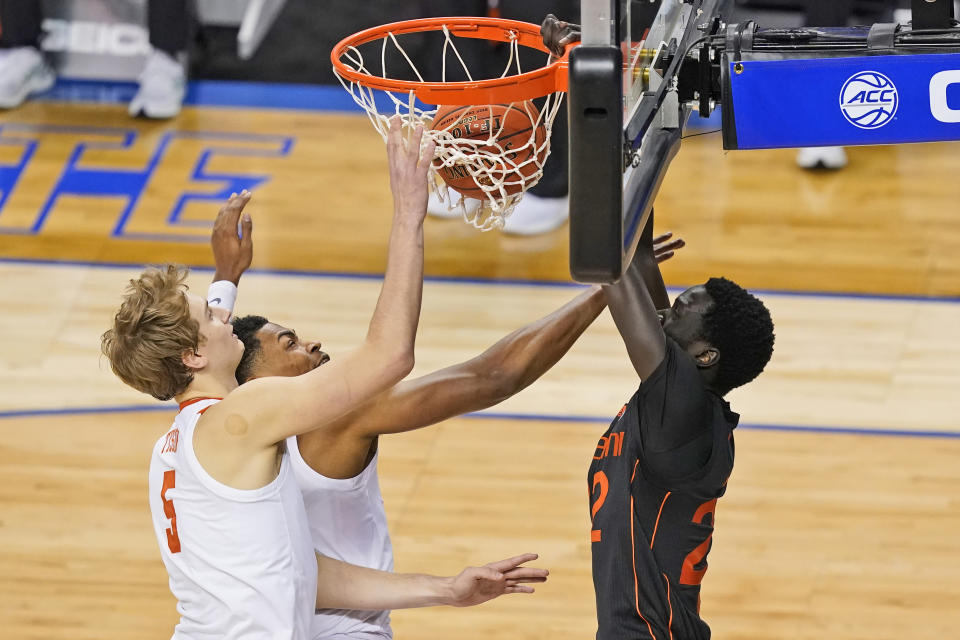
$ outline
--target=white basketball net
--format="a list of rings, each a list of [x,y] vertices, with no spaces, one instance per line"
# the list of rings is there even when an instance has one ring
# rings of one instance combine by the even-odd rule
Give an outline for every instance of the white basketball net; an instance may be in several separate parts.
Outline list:
[[[498,126],[491,113],[488,138],[476,140],[456,137],[450,130],[458,124],[458,118],[444,129],[435,130],[431,128],[437,108],[427,109],[416,106],[413,91],[406,95],[375,89],[337,75],[342,85],[365,112],[382,138],[386,140],[391,117],[400,116],[407,131],[422,123],[424,127],[423,145],[430,139],[436,143],[435,157],[441,166],[433,165],[430,171],[430,188],[449,211],[460,211],[467,222],[483,231],[502,227],[525,191],[538,183],[543,174],[543,165],[549,155],[552,126],[561,104],[563,92],[556,92],[545,97],[545,101],[530,129],[530,137],[512,136],[509,150],[498,142],[507,118],[499,119]],[[482,191],[483,197],[478,203],[449,188],[436,171],[445,167],[458,167],[458,171],[466,171]],[[381,69],[385,69],[388,41],[398,50],[420,82],[426,81],[392,32],[381,40]],[[445,25],[441,82],[446,82],[447,50],[452,51],[467,77],[474,80]],[[359,73],[374,75],[367,67],[360,50],[349,46],[341,57],[341,63]],[[509,59],[501,77],[521,73],[516,35],[511,33]],[[388,96],[393,113],[381,113],[375,98],[379,93]],[[506,105],[532,115],[532,110],[527,102],[516,102]],[[538,144],[536,133],[542,123],[545,134]]]

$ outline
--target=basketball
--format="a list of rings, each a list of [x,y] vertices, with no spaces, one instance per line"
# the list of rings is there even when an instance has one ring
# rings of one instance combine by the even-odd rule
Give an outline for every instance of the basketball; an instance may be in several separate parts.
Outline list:
[[[485,199],[484,187],[501,184],[505,195],[513,195],[522,191],[534,183],[547,156],[546,130],[539,116],[539,111],[531,101],[505,104],[466,106],[440,106],[434,118],[432,130],[449,132],[453,139],[441,141],[442,155],[434,160],[435,169],[449,187],[468,198]],[[483,142],[487,144],[457,142],[461,140]],[[457,158],[459,149],[468,157]],[[494,189],[494,194],[499,195],[499,189]]]

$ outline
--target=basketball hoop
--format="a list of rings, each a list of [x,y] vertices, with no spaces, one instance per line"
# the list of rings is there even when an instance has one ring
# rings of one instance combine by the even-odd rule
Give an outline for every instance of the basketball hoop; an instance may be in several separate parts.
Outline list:
[[[390,117],[399,116],[408,130],[422,123],[424,130],[423,144],[432,139],[436,144],[430,182],[431,188],[450,211],[459,209],[468,223],[483,231],[501,227],[525,191],[539,182],[550,147],[550,133],[567,87],[567,54],[554,60],[541,40],[539,25],[497,18],[451,17],[410,20],[374,27],[349,36],[337,44],[330,54],[334,72],[358,105],[363,108],[376,130],[386,141]],[[511,129],[509,144],[501,144],[505,127],[490,108],[485,126],[475,125],[474,134],[464,137],[463,130],[470,128],[457,119],[441,118],[434,123],[438,105],[472,106],[499,105],[508,110],[530,114],[530,127],[523,130],[523,140]],[[456,46],[455,38],[468,38],[507,43],[510,56],[499,78],[475,79]],[[443,33],[441,77],[425,79],[397,36],[433,31]],[[480,208],[467,207],[465,196],[448,188],[440,171],[470,176],[470,197],[480,199]],[[385,68],[388,50],[399,52],[416,81],[389,78]],[[526,72],[520,69],[519,46],[543,52],[546,65]],[[378,41],[380,73],[370,70],[360,47]],[[447,81],[448,55],[469,80]],[[541,108],[530,108],[530,100],[543,97]],[[376,99],[385,94],[387,101]]]

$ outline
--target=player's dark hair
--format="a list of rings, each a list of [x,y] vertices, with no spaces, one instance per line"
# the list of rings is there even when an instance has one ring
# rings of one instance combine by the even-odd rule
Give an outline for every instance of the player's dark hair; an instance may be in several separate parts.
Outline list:
[[[234,332],[244,345],[245,349],[235,373],[238,383],[242,384],[250,379],[253,367],[259,362],[262,356],[262,346],[255,334],[269,321],[265,318],[257,315],[249,315],[236,318],[232,321]]]
[[[751,381],[759,375],[771,358],[775,339],[772,320],[769,312],[762,301],[732,281],[725,278],[712,278],[703,285],[714,303],[703,316],[703,330],[705,339],[720,351],[717,376],[714,383],[718,391],[724,394]]]

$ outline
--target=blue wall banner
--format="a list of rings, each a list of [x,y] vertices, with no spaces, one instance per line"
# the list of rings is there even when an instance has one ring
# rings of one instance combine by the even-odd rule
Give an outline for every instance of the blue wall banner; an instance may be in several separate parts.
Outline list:
[[[735,126],[736,149],[748,149],[843,145],[869,145],[960,140],[960,53],[899,55],[730,62],[728,69],[733,114],[724,113],[725,140],[729,140],[729,126]]]

